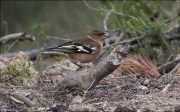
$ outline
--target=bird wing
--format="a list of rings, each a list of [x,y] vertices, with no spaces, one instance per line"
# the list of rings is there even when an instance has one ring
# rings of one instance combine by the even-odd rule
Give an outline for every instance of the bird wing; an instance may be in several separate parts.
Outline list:
[[[67,42],[56,47],[49,48],[48,50],[59,51],[67,53],[80,53],[89,54],[93,53],[93,49],[92,49],[89,47],[88,47],[83,44],[78,43],[73,41],[68,41],[70,42]]]
[[[101,49],[101,45],[97,42],[93,40],[90,38],[79,38],[81,39],[77,39],[73,42],[84,44],[82,45],[85,46],[91,49],[92,49],[91,55],[92,54],[93,54],[96,49],[97,51],[97,48]],[[86,40],[86,41],[85,42],[85,40]]]
[[[93,54],[95,50],[97,50],[96,46],[97,48],[97,46],[100,47],[99,43],[89,38],[79,38],[81,39],[77,39],[73,41],[69,41],[56,47],[49,48],[48,50],[58,51],[68,53],[80,53],[89,54]]]

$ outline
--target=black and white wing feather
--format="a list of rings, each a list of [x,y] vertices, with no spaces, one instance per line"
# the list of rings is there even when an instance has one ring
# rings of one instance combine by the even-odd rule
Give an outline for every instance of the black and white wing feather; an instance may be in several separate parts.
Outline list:
[[[68,41],[70,42],[67,42],[56,47],[49,48],[46,50],[58,51],[68,53],[81,53],[88,54],[92,54],[94,49],[93,47],[94,43],[90,44],[91,45],[86,46],[83,44],[78,43],[73,41]]]

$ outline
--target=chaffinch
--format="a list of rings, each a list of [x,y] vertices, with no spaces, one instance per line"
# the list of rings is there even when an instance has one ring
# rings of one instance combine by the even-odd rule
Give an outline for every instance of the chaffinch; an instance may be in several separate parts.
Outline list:
[[[93,30],[92,32],[88,34],[85,38],[76,39],[76,40],[69,41],[56,47],[53,47],[46,50],[48,50],[62,52],[67,53],[70,60],[72,62],[77,64],[78,63],[88,63],[94,61],[99,56],[101,51],[103,47],[104,40],[110,37],[102,31],[98,30]]]

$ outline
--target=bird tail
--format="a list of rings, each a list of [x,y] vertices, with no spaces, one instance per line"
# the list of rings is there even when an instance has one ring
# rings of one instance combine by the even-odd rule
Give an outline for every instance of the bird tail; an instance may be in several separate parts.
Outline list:
[[[68,53],[73,52],[74,49],[70,48],[72,47],[63,47],[65,46],[61,47],[60,46],[56,47],[53,47],[46,49],[50,51],[55,51]]]
[[[51,47],[46,49],[47,50],[53,51],[60,50],[58,47]]]

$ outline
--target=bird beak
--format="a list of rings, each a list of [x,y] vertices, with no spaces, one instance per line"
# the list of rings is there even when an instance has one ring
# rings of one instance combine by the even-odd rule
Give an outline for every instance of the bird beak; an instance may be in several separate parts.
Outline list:
[[[103,37],[104,39],[111,38],[107,35],[109,34],[104,34]]]

